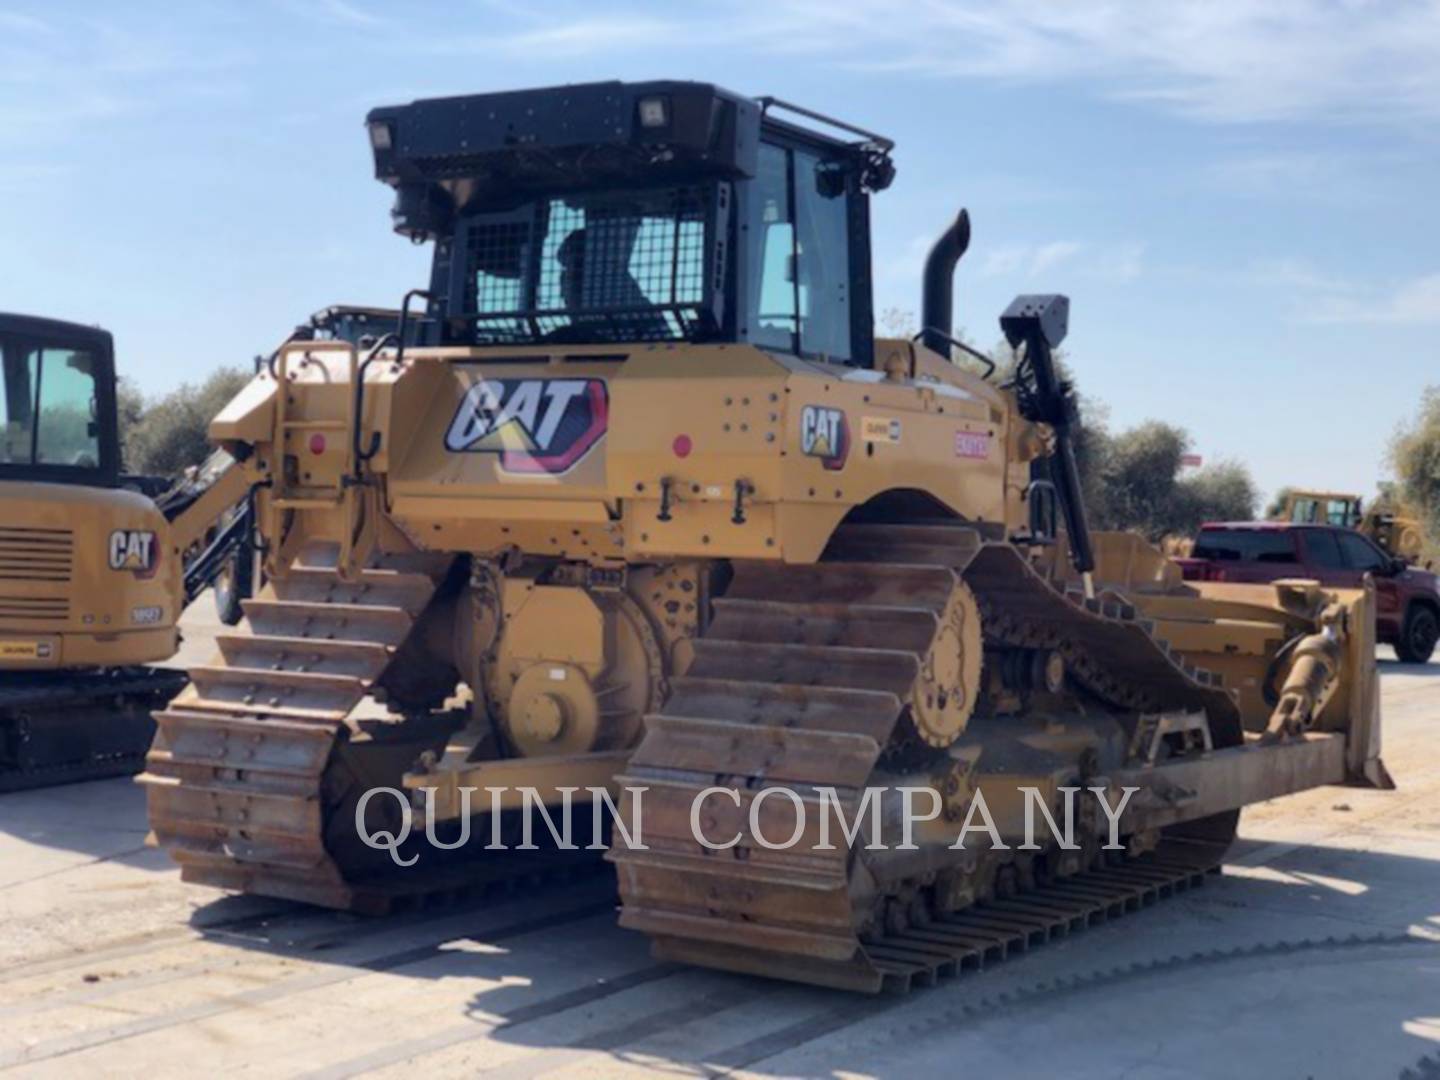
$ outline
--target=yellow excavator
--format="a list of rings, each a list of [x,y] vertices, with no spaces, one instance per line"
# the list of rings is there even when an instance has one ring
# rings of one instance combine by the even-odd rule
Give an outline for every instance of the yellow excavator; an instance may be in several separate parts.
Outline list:
[[[1324,784],[1390,785],[1381,761],[1372,592],[1296,580],[1264,585],[1183,582],[1175,565],[1135,536],[1089,530],[1070,437],[1073,407],[1052,358],[1069,325],[1064,296],[1021,296],[999,318],[1021,361],[1009,379],[952,337],[952,277],[971,235],[964,212],[938,239],[925,268],[922,332],[913,340],[873,337],[869,203],[895,176],[890,140],[804,108],[689,82],[609,83],[421,101],[372,111],[367,126],[378,178],[395,190],[395,230],[434,249],[430,285],[406,298],[399,332],[369,344],[290,342],[210,427],[252,486],[268,584],[164,712],[145,774],[153,832],[191,881],[348,909],[382,909],[396,897],[454,886],[456,862],[486,876],[528,852],[476,849],[510,830],[516,812],[613,797],[622,813],[610,852],[623,902],[619,920],[678,961],[869,992],[932,980],[1192,886],[1221,863],[1243,805]],[[471,847],[448,853],[406,831],[398,790],[427,810],[442,844],[479,816]],[[1037,812],[1064,821],[1077,790],[1115,801],[1075,807],[1072,838],[1025,841]],[[990,842],[955,847],[984,807]]]
[[[36,317],[0,314],[0,790],[136,772],[155,730],[150,713],[173,697],[187,681],[183,671],[152,666],[172,658],[178,646],[177,619],[240,542],[244,514],[221,529],[216,520],[245,494],[245,480],[228,455],[220,454],[173,488],[121,474],[112,338],[101,329]]]

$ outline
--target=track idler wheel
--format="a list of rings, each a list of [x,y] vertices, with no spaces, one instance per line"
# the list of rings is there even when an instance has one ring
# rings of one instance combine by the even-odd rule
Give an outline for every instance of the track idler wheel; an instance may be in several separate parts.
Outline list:
[[[974,595],[966,584],[958,580],[940,616],[940,626],[924,659],[914,688],[909,716],[915,734],[923,744],[939,749],[951,746],[964,731],[980,697],[983,645],[980,610]]]

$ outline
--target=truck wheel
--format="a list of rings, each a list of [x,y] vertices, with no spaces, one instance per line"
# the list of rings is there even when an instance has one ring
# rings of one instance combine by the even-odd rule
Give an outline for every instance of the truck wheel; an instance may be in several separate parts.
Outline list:
[[[1395,647],[1397,655],[1401,661],[1409,663],[1424,663],[1429,660],[1440,637],[1440,619],[1433,610],[1427,607],[1413,606],[1407,614],[1400,638]]]
[[[244,616],[242,601],[253,595],[255,556],[245,545],[242,549],[233,553],[215,580],[214,590],[218,617],[222,623],[228,626],[236,626]]]

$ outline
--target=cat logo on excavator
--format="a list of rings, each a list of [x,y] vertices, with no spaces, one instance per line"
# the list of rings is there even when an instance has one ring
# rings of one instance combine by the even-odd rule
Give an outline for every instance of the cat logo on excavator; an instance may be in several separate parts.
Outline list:
[[[446,449],[455,452],[495,453],[501,455],[501,469],[515,472],[563,473],[575,465],[599,440],[607,428],[608,398],[603,379],[481,379],[472,385],[461,402],[445,436]]]
[[[156,535],[153,531],[117,529],[111,532],[108,539],[108,564],[112,570],[132,571],[138,575],[146,575],[154,570],[157,559]]]

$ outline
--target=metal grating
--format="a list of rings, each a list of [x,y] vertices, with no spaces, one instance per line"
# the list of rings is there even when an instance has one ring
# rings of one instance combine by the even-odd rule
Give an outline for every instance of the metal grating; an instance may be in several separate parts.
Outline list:
[[[608,342],[681,340],[704,322],[706,267],[706,203],[703,189],[683,188],[550,199],[515,212],[478,216],[465,231],[466,309],[480,343],[512,343],[541,340],[598,341]]]
[[[73,563],[73,535],[70,530],[0,527],[0,581],[67,583],[71,578]]]

